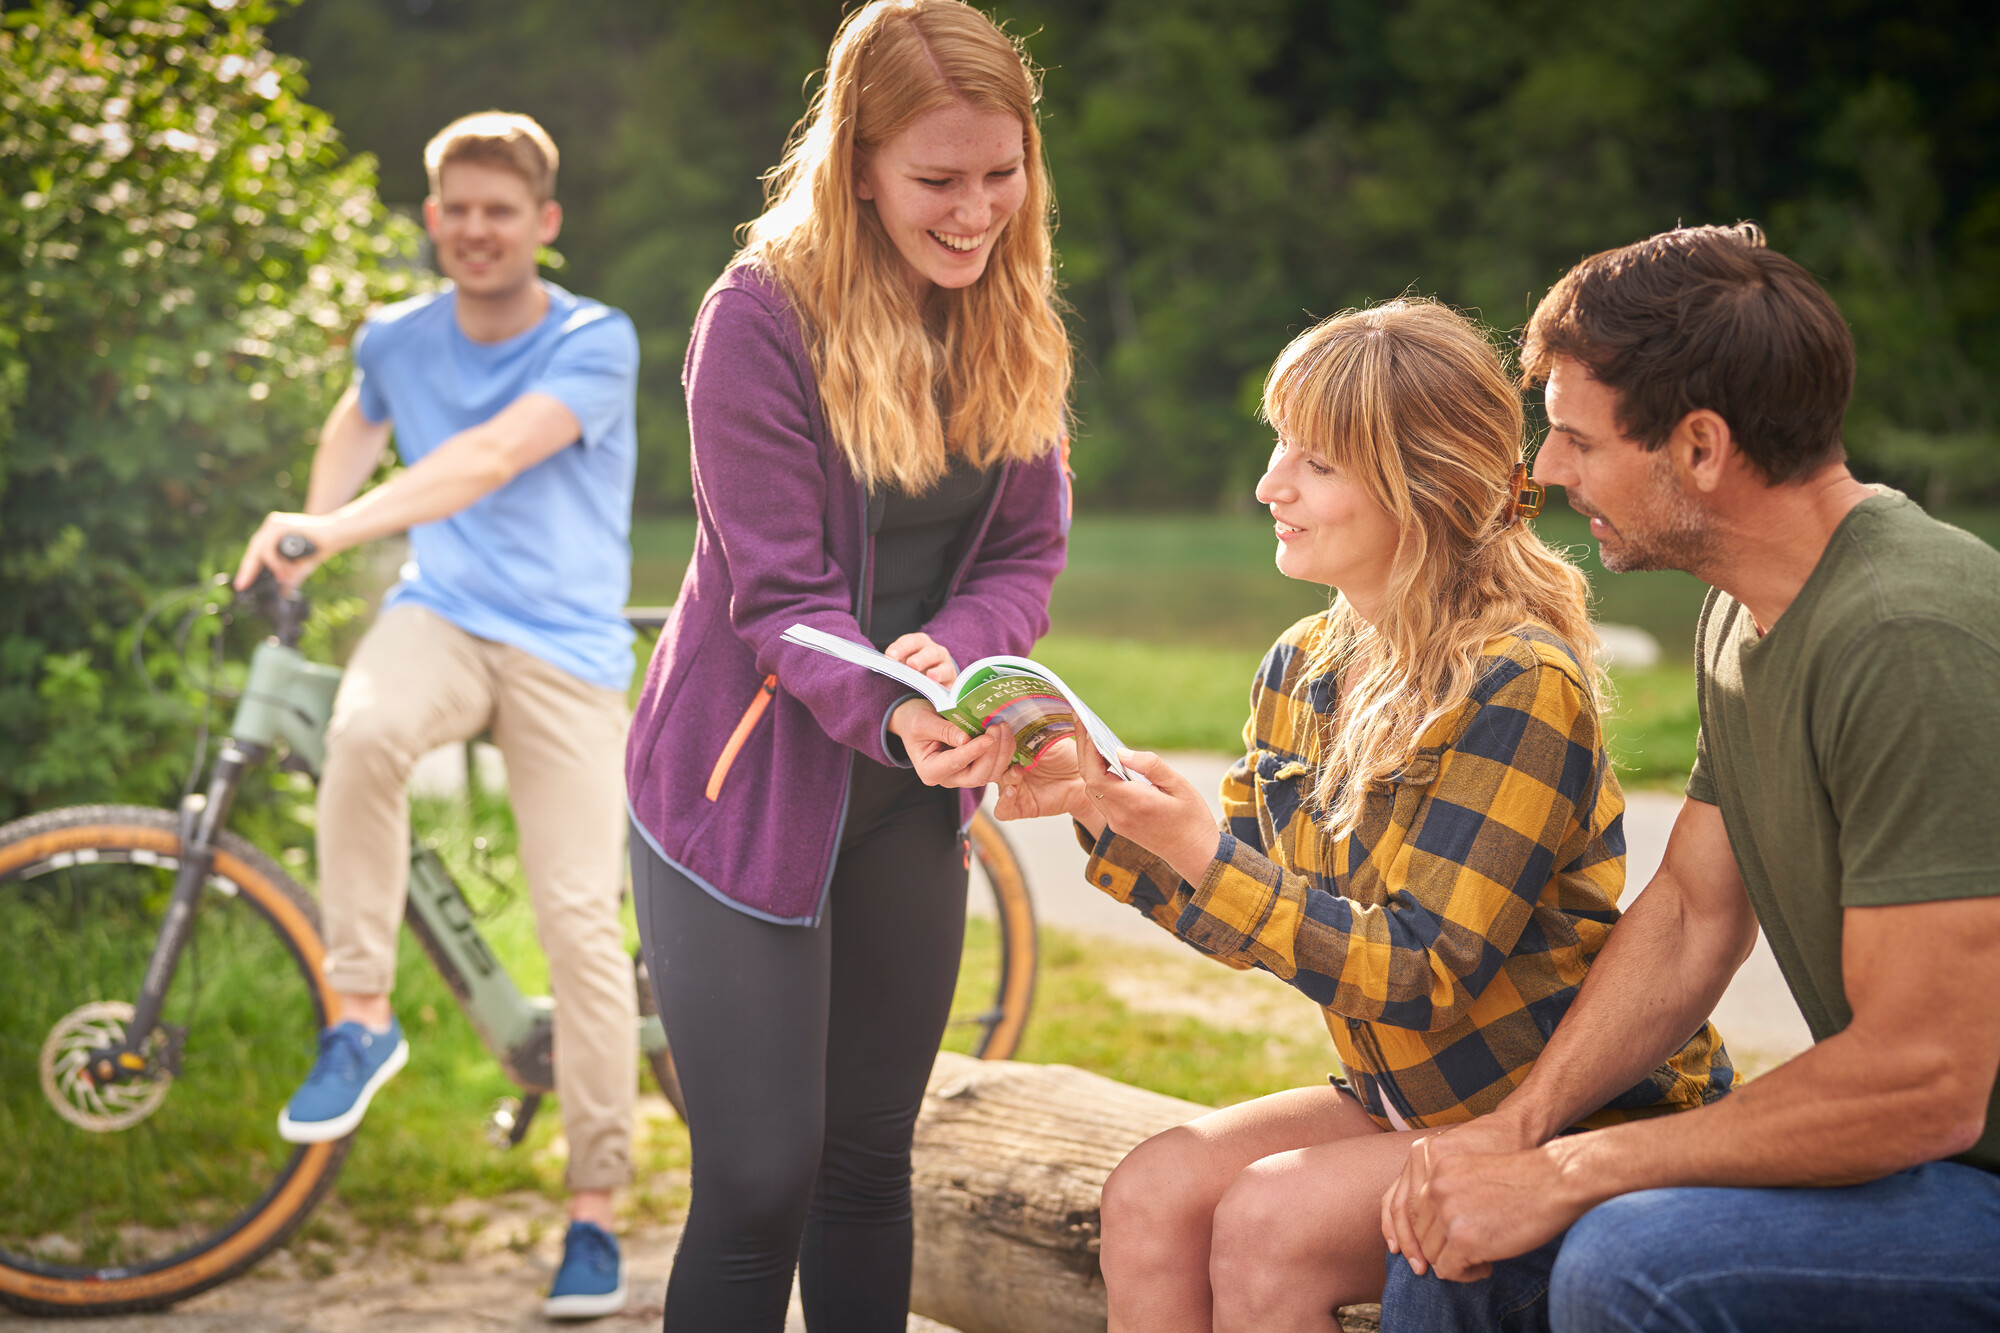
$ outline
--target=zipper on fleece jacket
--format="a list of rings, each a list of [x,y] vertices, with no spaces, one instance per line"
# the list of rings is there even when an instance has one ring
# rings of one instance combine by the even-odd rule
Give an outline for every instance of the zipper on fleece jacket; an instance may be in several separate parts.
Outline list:
[[[709,778],[705,792],[706,799],[712,802],[717,800],[727,775],[747,738],[768,707],[776,692],[777,676],[773,674],[765,677],[758,691],[726,743]]]
[[[871,495],[864,485],[859,488],[859,509],[863,539],[862,556],[855,601],[855,617],[862,634],[866,636],[872,614],[872,576],[875,548],[875,530],[878,521],[871,509]],[[837,870],[840,844],[844,834],[852,788],[852,773],[855,756],[851,754],[842,769],[840,804],[833,831],[833,851],[828,860],[813,912],[811,927],[817,929],[823,919],[832,880]]]

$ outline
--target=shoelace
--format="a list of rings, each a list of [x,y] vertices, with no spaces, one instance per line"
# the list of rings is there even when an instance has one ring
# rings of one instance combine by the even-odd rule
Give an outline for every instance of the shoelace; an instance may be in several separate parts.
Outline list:
[[[572,1224],[566,1237],[566,1252],[574,1254],[593,1270],[601,1272],[615,1271],[617,1264],[617,1252],[615,1242],[600,1228],[583,1224]]]
[[[343,1025],[322,1030],[319,1036],[319,1055],[313,1072],[315,1079],[334,1078],[350,1082],[356,1079],[365,1059],[364,1051],[359,1034]]]

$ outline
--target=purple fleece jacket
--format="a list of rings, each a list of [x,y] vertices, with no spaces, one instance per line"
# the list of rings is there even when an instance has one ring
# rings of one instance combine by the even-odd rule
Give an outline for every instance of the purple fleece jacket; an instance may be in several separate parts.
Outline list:
[[[909,767],[886,730],[887,715],[907,693],[896,683],[779,639],[787,627],[800,622],[863,644],[873,569],[866,496],[827,429],[800,324],[780,286],[753,268],[735,267],[710,288],[694,327],[685,366],[699,535],[678,601],[653,654],[628,741],[626,775],[633,820],[659,854],[726,904],[771,921],[812,926],[820,918],[845,819],[850,754]],[[1065,563],[1070,492],[1060,450],[1032,463],[1006,465],[941,610],[924,628],[962,664],[996,653],[1025,654],[1046,630],[1050,587]],[[962,793],[961,819],[970,820],[979,793]],[[775,691],[757,712],[767,677],[775,677]]]

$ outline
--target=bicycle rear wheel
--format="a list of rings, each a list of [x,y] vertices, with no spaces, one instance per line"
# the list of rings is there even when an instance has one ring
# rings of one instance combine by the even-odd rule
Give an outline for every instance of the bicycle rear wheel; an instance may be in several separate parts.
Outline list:
[[[977,811],[968,830],[973,883],[970,891],[977,908],[969,913],[959,979],[943,1047],[986,1059],[1010,1059],[1018,1048],[1033,1002],[1038,953],[1034,913],[1024,873],[1012,847],[993,818],[983,809]]]
[[[54,811],[0,829],[0,987],[0,1298],[0,1304],[41,1314],[91,1314],[159,1308],[236,1276],[287,1239],[331,1186],[350,1141],[304,1146],[285,1144],[275,1132],[279,1111],[306,1073],[332,996],[322,976],[316,905],[276,864],[236,836],[224,834],[161,1018],[171,1057],[154,1077],[98,1089],[74,1075],[82,1053],[121,1035],[168,902],[180,853],[179,821],[173,811],[96,805]]]
[[[976,813],[969,830],[970,895],[980,906],[969,913],[960,971],[942,1048],[993,1060],[1010,1059],[1019,1046],[1033,1002],[1038,950],[1032,902],[1018,858],[996,822],[982,809]],[[664,1042],[644,1054],[660,1088],[674,1110],[685,1119],[685,1107],[671,1050]],[[635,976],[642,1018],[658,1012],[642,959],[635,958]]]

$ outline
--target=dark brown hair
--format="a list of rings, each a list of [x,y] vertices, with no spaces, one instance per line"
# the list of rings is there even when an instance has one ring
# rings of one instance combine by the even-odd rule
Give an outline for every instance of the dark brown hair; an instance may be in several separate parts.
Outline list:
[[[1799,264],[1768,247],[1755,224],[1682,228],[1588,257],[1569,271],[1538,305],[1527,327],[1522,352],[1524,382],[1546,382],[1557,357],[1570,357],[1619,394],[1618,429],[1652,451],[1661,447],[1688,412],[1708,408],[1727,420],[1742,452],[1772,484],[1797,481],[1844,457],[1839,429],[1855,380],[1852,337],[1835,304]]]

